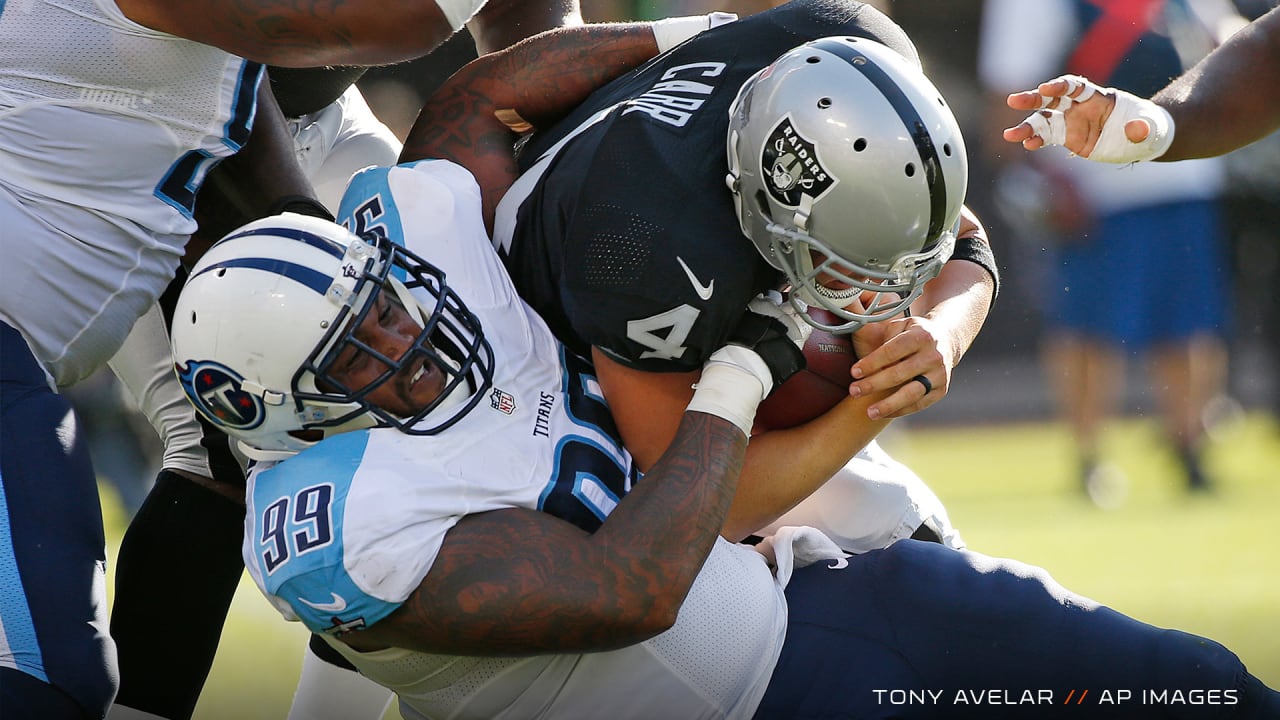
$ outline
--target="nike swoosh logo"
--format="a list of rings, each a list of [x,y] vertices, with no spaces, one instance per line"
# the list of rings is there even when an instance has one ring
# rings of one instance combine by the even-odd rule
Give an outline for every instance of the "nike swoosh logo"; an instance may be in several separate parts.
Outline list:
[[[324,612],[332,612],[336,613],[345,610],[347,606],[346,600],[336,593],[331,593],[332,597],[332,602],[320,603],[314,603],[300,597],[297,599],[302,603],[314,609]]]
[[[714,291],[714,279],[709,283],[705,285],[702,284],[682,258],[677,255],[677,260],[691,282],[698,296],[705,301],[710,299]]]

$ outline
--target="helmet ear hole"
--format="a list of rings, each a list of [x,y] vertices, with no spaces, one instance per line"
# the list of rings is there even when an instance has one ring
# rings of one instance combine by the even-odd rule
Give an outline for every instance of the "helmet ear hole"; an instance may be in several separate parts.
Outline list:
[[[761,216],[769,221],[773,220],[767,194],[763,189],[758,189],[754,196],[756,206],[756,210]]]

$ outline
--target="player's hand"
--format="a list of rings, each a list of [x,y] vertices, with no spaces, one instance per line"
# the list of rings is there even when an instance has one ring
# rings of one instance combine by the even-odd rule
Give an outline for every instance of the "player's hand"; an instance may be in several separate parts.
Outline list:
[[[757,296],[752,300],[728,339],[728,343],[748,347],[755,351],[769,367],[774,381],[773,388],[777,388],[787,379],[806,366],[802,349],[813,328],[800,317],[796,309],[781,293],[770,291]]]
[[[1039,85],[1037,89],[1012,94],[1005,100],[1010,109],[1036,111],[1020,124],[1003,132],[1004,140],[1011,142],[1020,142],[1027,150],[1035,150],[1048,145],[1061,145],[1083,157],[1089,157],[1114,106],[1114,90],[1102,88],[1079,76],[1061,76]]]
[[[952,375],[954,354],[950,335],[927,317],[898,317],[865,325],[854,334],[855,350],[860,358],[851,368],[850,394],[855,397],[893,390],[887,397],[868,407],[868,418],[875,419],[903,417],[935,404],[947,394]],[[923,377],[925,382],[917,381],[916,377]],[[926,393],[926,383],[932,388]]]
[[[1020,143],[1029,151],[1049,145],[1061,145],[1079,156],[1109,163],[1128,163],[1156,158],[1165,152],[1172,141],[1172,120],[1164,109],[1148,100],[1111,88],[1100,87],[1087,79],[1076,75],[1065,75],[1039,85],[1037,89],[1012,94],[1005,100],[1011,109],[1034,111],[1021,124],[1003,131],[1005,141]]]
[[[806,321],[789,298],[779,291],[768,291],[754,297],[747,307],[748,312],[776,320],[785,327],[787,337],[799,348],[803,348],[813,330],[813,326]]]
[[[746,436],[750,436],[759,402],[806,365],[801,349],[808,334],[807,323],[795,316],[796,310],[777,293],[765,293],[752,300],[724,346],[712,353],[704,364],[687,410],[715,415],[736,425]]]

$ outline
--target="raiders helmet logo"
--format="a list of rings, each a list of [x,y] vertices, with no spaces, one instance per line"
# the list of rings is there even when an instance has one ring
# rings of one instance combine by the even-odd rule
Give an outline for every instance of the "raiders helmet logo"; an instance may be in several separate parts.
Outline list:
[[[816,201],[838,182],[826,169],[819,160],[814,143],[798,133],[787,114],[772,130],[762,151],[762,168],[767,168],[769,173],[765,186],[776,201],[790,207],[799,207],[802,196],[808,196]]]
[[[179,365],[175,366],[181,383],[189,399],[206,418],[218,425],[235,430],[247,430],[259,426],[266,418],[261,399],[243,390],[241,386],[243,378],[225,366],[211,361],[192,361],[185,367]]]

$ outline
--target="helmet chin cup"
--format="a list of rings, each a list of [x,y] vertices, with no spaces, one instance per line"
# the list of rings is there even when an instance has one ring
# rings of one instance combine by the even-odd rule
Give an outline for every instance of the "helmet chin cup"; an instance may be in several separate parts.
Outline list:
[[[770,224],[775,256],[784,259],[781,263],[791,289],[790,295],[804,319],[816,328],[836,334],[852,333],[865,324],[887,319],[903,312],[923,293],[923,285],[938,274],[954,250],[955,234],[948,230],[930,249],[899,258],[888,270],[850,264],[836,256],[830,248],[816,239],[777,224]],[[843,321],[839,323],[824,323],[803,312],[808,306],[821,307]],[[815,265],[813,259],[815,255],[823,257],[823,261]],[[828,283],[836,283],[845,287],[833,289]],[[867,293],[873,293],[868,302]]]

